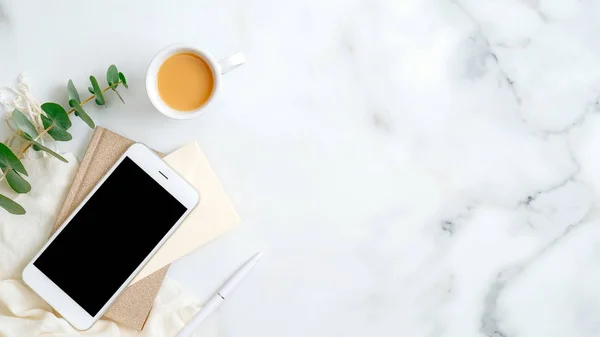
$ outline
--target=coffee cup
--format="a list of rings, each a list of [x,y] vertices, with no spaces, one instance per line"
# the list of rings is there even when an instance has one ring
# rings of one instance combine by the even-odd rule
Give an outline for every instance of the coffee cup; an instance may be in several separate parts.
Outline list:
[[[167,47],[158,52],[151,61],[146,74],[146,88],[149,99],[156,109],[166,116],[175,119],[190,119],[199,116],[215,97],[221,87],[221,75],[245,63],[245,56],[241,53],[237,53],[218,61],[207,51],[185,44],[175,44]]]

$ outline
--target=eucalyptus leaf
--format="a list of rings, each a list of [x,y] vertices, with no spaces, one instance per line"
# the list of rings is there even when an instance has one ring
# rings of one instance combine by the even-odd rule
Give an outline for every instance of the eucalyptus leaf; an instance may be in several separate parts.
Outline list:
[[[117,68],[114,64],[108,67],[106,78],[107,82],[112,88],[116,88],[118,86],[119,78],[119,73]]]
[[[56,123],[54,123],[51,119],[44,115],[40,115],[41,119],[42,119],[42,123],[45,129],[48,129],[47,133],[56,141],[68,141],[72,139],[72,135],[65,129]]]
[[[128,88],[127,79],[126,81],[125,75],[121,72],[120,71],[118,75],[121,82],[125,88]]]
[[[61,105],[52,102],[48,102],[41,105],[42,109],[52,121],[60,126],[65,129],[69,129],[72,125],[71,121],[65,109]]]
[[[81,101],[81,100],[77,90],[75,86],[74,85],[72,80],[69,80],[67,87],[69,101],[72,100],[76,100],[79,104]]]
[[[33,137],[37,137],[38,133],[35,127],[31,122],[20,110],[16,109],[14,110],[13,111],[12,116],[13,120],[18,128],[22,131]]]
[[[65,158],[53,151],[47,147],[36,141],[29,136],[27,135],[22,135],[23,138],[31,142],[32,144],[37,146],[40,150],[45,152],[49,154],[66,163],[68,163],[68,162]]]
[[[103,94],[101,89],[100,88],[96,79],[94,76],[90,76],[90,81],[91,81],[94,93],[96,95],[96,99],[95,100],[98,105],[105,105],[105,102]]]
[[[88,91],[92,94],[94,94],[94,89],[92,87],[88,87]]]
[[[31,189],[31,185],[13,169],[5,169],[4,172],[8,172],[6,175],[6,179],[9,185],[15,192],[20,193],[28,193]]]
[[[72,139],[72,136],[67,131],[72,125],[71,121],[67,113],[63,107],[56,103],[49,102],[41,105],[42,110],[46,112],[47,116],[41,115],[42,122],[45,129],[51,128],[48,131],[48,133],[52,138],[58,141],[67,141]]]
[[[15,109],[12,114],[13,120],[18,128],[22,131],[33,137],[37,137],[38,136],[38,132],[34,125],[31,122],[20,110],[16,109]],[[35,146],[32,148],[36,151],[40,150]]]
[[[4,144],[0,142],[0,168],[7,169],[13,169],[18,172],[27,176],[28,174],[26,170],[21,162],[13,152]],[[28,134],[23,134],[24,138],[26,136],[31,138]]]
[[[18,215],[22,215],[26,213],[25,209],[20,205],[12,200],[3,195],[0,194],[0,207],[4,208],[7,211],[12,214]]]
[[[76,115],[84,121],[89,127],[93,129],[95,128],[95,124],[89,115],[83,110],[82,106],[78,102],[74,100],[69,100],[69,105],[75,109]]]

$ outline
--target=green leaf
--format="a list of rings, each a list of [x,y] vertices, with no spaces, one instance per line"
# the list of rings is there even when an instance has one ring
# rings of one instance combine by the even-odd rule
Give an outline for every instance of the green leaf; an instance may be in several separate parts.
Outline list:
[[[15,109],[12,114],[13,120],[19,129],[33,137],[37,137],[38,133],[35,127],[31,122],[20,110],[16,109]]]
[[[60,105],[52,102],[48,102],[41,105],[42,109],[52,121],[60,126],[65,129],[69,129],[72,125],[71,121],[67,113],[64,108]]]
[[[78,116],[79,118],[79,114],[78,109],[75,108],[76,105],[83,110],[76,100],[70,99],[69,102],[69,106],[73,108],[75,116]],[[84,112],[85,114],[85,111]]]
[[[19,215],[25,214],[26,212],[24,208],[20,205],[12,200],[3,195],[0,194],[0,207],[4,208],[7,211],[12,214]]]
[[[69,80],[67,87],[69,101],[72,100],[76,100],[79,104],[81,101],[81,100],[77,90],[74,85],[72,80]]]
[[[86,113],[78,102],[73,99],[69,101],[69,105],[75,109],[75,111],[76,115],[84,121],[90,128],[94,129],[95,125],[93,121],[90,116]]]
[[[72,139],[72,135],[62,127],[55,123],[49,118],[43,115],[40,115],[44,128],[47,129],[53,127],[46,132],[55,140],[58,141],[68,141]]]
[[[118,75],[121,82],[125,88],[128,88],[127,79],[126,81],[125,75],[121,72],[120,71]]]
[[[13,169],[3,169],[3,172],[7,172],[5,171],[8,170],[8,173],[6,175],[6,179],[9,185],[15,192],[20,193],[28,193],[31,189],[31,185]]]
[[[68,161],[63,157],[58,154],[45,146],[31,138],[30,136],[26,135],[22,135],[23,138],[31,142],[32,144],[37,146],[40,150],[45,152],[49,154],[66,163],[68,163]]]
[[[105,102],[103,94],[101,89],[100,88],[96,79],[94,76],[90,76],[90,81],[91,81],[94,93],[96,95],[96,99],[95,100],[98,105],[105,105]]]
[[[73,138],[67,130],[71,127],[72,124],[70,119],[64,108],[58,104],[50,102],[41,105],[42,110],[46,112],[47,116],[40,115],[44,128],[47,129],[52,126],[52,128],[48,130],[48,134],[54,139],[58,141],[67,141]]]
[[[88,87],[88,91],[92,94],[94,94],[94,89],[92,87]]]
[[[115,88],[118,86],[119,78],[119,73],[117,68],[114,64],[108,67],[106,78],[107,82],[111,87]]]
[[[31,122],[20,110],[16,109],[15,109],[12,114],[13,120],[19,129],[33,137],[37,137],[38,135],[37,129],[35,127]],[[39,151],[39,150],[36,146],[32,146],[35,151]]]
[[[9,169],[13,169],[18,172],[27,176],[28,174],[21,162],[13,152],[4,144],[0,142],[0,168]],[[23,134],[23,136],[27,136],[31,138],[28,134]]]

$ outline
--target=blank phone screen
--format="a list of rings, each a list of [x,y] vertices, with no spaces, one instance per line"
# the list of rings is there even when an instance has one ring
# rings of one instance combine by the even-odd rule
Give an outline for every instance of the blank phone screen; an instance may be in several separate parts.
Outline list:
[[[95,316],[186,212],[186,208],[166,190],[129,158],[125,158],[33,264],[86,311],[90,316]]]

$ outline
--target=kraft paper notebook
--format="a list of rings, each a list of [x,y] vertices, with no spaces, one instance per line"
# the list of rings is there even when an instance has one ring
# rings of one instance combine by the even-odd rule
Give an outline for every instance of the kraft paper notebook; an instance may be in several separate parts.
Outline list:
[[[104,316],[122,325],[141,331],[168,269],[170,263],[215,238],[238,224],[240,220],[217,178],[196,143],[191,143],[165,157],[159,153],[165,160],[170,165],[199,191],[201,198],[199,205],[195,208],[169,240],[161,248],[130,285],[115,301]],[[128,139],[101,127],[97,127],[57,220],[54,231],[60,226],[103,176],[133,142]]]

